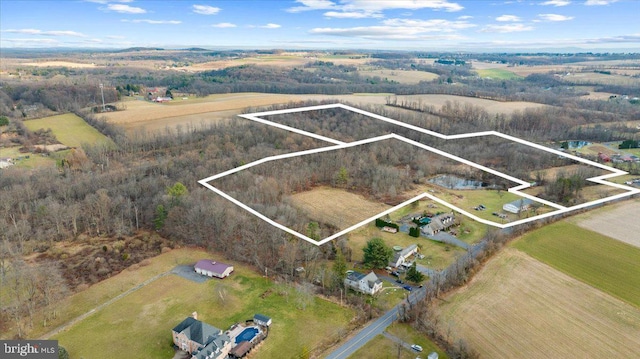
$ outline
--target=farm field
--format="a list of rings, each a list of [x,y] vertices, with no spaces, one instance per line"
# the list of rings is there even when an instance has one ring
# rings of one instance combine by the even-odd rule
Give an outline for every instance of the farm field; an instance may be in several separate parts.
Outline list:
[[[640,200],[626,201],[622,203],[613,205],[594,211],[588,212],[572,218],[571,222],[576,224],[581,227],[610,237],[640,248],[640,221],[637,220],[640,218]],[[639,176],[631,176],[630,177],[636,178]]]
[[[488,68],[486,69],[477,69],[476,71],[480,77],[485,78],[489,78],[497,80],[507,80],[522,79],[523,77],[516,74],[508,70],[500,68]]]
[[[161,104],[144,101],[129,100],[116,103],[117,106],[124,106],[126,110],[107,113],[101,115],[109,121],[122,126],[131,133],[143,128],[148,131],[161,131],[168,127],[199,125],[228,119],[238,114],[243,113],[245,108],[311,100],[350,103],[356,106],[369,105],[385,105],[388,97],[392,95],[387,93],[379,94],[364,93],[348,95],[290,95],[259,93],[234,93],[232,94],[218,94],[200,98],[191,98],[184,100],[177,99],[167,104]],[[529,102],[505,102],[451,95],[429,95],[398,96],[398,101],[406,99],[440,107],[448,101],[456,101],[484,107],[489,113],[512,113],[513,111],[544,106],[545,105]]]
[[[97,66],[92,63],[82,63],[58,60],[56,61],[30,62],[20,64],[23,66],[46,67],[58,67],[79,68],[93,68]]]
[[[15,167],[28,169],[39,168],[46,166],[55,166],[56,162],[55,159],[58,153],[54,153],[52,156],[46,157],[40,154],[26,153],[21,153],[19,150],[20,147],[9,147],[7,148],[0,148],[0,158],[10,158],[14,159],[15,165],[8,168],[12,168]],[[15,159],[25,156],[29,156],[29,158],[25,158],[18,160]]]
[[[638,276],[638,265],[640,261],[640,249],[596,232],[585,229],[567,221],[560,221],[529,233],[514,242],[512,246],[526,253],[534,258],[583,282],[639,308],[640,308],[640,276]],[[594,216],[599,215],[603,210],[597,210],[589,213]]]
[[[640,310],[546,265],[513,248],[507,248],[486,264],[468,285],[447,296],[437,309],[441,323],[450,323],[452,332],[466,341],[485,358],[548,358],[551,352],[557,358],[589,358],[604,357],[633,358],[640,350]]]
[[[319,187],[312,190],[294,194],[289,197],[294,206],[303,210],[311,218],[316,219],[320,222],[328,223],[340,229],[344,229],[361,221],[371,217],[392,207],[381,203],[370,201],[360,195],[354,194],[341,189],[326,187]]]
[[[194,64],[190,66],[178,67],[173,69],[191,72],[196,72],[214,70],[244,65],[264,65],[282,67],[286,67],[303,66],[308,63],[319,61],[331,62],[337,65],[359,65],[368,63],[371,59],[357,55],[359,58],[351,58],[348,56],[304,56],[300,54],[283,54],[281,55],[264,55],[226,60],[220,60]]]
[[[640,79],[634,78],[627,76],[622,75],[612,74],[611,75],[593,72],[574,72],[562,78],[565,79],[563,80],[578,83],[590,84],[611,85],[633,85],[640,86]]]
[[[66,114],[25,121],[24,124],[29,130],[34,131],[40,129],[51,129],[58,141],[67,146],[72,147],[80,147],[83,143],[96,144],[113,145],[112,140],[102,134],[97,130],[88,124],[81,118],[73,114]]]
[[[422,81],[431,81],[440,77],[437,74],[423,71],[392,70],[386,69],[373,69],[369,70],[362,70],[358,71],[359,75],[369,77],[374,77],[376,76],[384,80],[395,81],[406,84],[416,84]]]
[[[410,326],[406,324],[394,324],[388,327],[386,331],[392,335],[400,339],[408,345],[415,344],[422,346],[423,352],[419,354],[422,358],[435,350],[438,354],[440,359],[448,359],[447,354],[425,336],[418,332]],[[354,359],[364,358],[371,359],[398,359],[398,344],[393,340],[382,335],[378,336],[347,358]],[[415,351],[404,348],[401,351],[399,359],[413,359],[417,356]]]
[[[293,355],[301,354],[304,348],[314,348],[323,340],[345,328],[354,314],[351,310],[315,297],[309,297],[303,310],[298,304],[300,300],[295,289],[268,281],[245,267],[235,265],[234,274],[224,280],[213,279],[203,283],[196,283],[172,274],[159,279],[124,297],[66,330],[53,337],[66,347],[72,357],[110,358],[118,357],[153,358],[167,358],[173,355],[171,329],[195,310],[199,319],[224,330],[232,324],[250,318],[257,312],[272,317],[273,323],[268,339],[252,354],[252,358],[281,358],[281,348],[287,347]],[[146,338],[139,341],[129,341],[131,337]],[[126,342],[127,345],[113,346],[118,342]],[[110,348],[110,350],[96,350],[96,348]],[[296,335],[304,331],[305,336]],[[203,254],[198,251],[201,259]]]

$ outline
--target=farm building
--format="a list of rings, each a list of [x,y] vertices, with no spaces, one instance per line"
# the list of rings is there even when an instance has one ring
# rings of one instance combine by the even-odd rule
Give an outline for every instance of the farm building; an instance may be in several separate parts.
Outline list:
[[[232,342],[230,338],[219,329],[200,321],[193,317],[188,317],[172,329],[173,342],[178,348],[191,354],[191,359],[220,359],[227,358],[228,354],[232,347]]]
[[[13,165],[14,164],[12,159],[10,158],[0,158],[0,169],[8,167]]]
[[[605,162],[609,162],[611,161],[611,157],[601,152],[598,153],[598,157],[601,161]]]
[[[517,200],[503,205],[503,209],[504,211],[516,214],[520,213],[522,211],[526,210],[534,203],[536,203],[532,200],[527,198],[522,198]]]
[[[398,267],[406,263],[406,261],[409,257],[418,252],[418,248],[417,244],[413,244],[399,251],[394,251],[393,259],[389,262],[389,266],[394,267]]]
[[[346,287],[351,288],[356,291],[367,294],[372,295],[376,293],[382,289],[382,281],[372,272],[366,275],[365,274],[353,271],[349,271],[344,281]]]
[[[219,262],[212,261],[207,259],[204,259],[197,262],[194,267],[195,271],[199,274],[211,277],[224,278],[230,275],[234,270],[233,266]]]

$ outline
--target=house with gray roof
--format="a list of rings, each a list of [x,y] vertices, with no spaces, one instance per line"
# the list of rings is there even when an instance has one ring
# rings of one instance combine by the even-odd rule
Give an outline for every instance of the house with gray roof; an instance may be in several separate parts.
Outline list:
[[[233,266],[220,262],[213,261],[208,259],[204,259],[197,262],[194,267],[196,273],[211,277],[224,278],[230,275],[234,270]]]
[[[447,213],[442,213],[432,217],[430,222],[426,225],[422,226],[421,231],[427,235],[432,236],[441,231],[447,230],[458,223],[452,211]]]
[[[191,359],[220,359],[227,358],[228,354],[232,347],[231,339],[219,329],[201,321],[193,317],[188,317],[172,329],[173,342],[180,349],[191,354]]]
[[[344,281],[344,283],[347,288],[351,288],[362,293],[373,295],[382,289],[382,282],[376,275],[373,271],[366,275],[365,274],[353,271],[349,271]]]
[[[407,263],[407,259],[411,256],[418,252],[418,248],[417,244],[413,244],[399,251],[394,251],[393,257],[389,263],[389,266],[394,267],[398,267],[402,265]]]

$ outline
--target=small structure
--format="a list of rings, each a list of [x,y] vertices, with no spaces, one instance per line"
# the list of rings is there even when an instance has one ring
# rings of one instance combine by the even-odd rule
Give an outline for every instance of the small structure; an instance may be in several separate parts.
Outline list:
[[[438,359],[439,357],[438,353],[436,352],[431,352],[427,357],[427,359]]]
[[[228,276],[233,272],[234,268],[233,266],[227,264],[206,259],[204,259],[197,262],[194,267],[195,272],[199,274],[211,277],[224,278]]]
[[[5,168],[6,168],[13,165],[14,164],[12,158],[0,158],[0,169]]]
[[[382,226],[382,230],[390,233],[397,233],[399,229],[387,226],[384,226],[383,228]]]
[[[609,162],[611,161],[611,157],[601,152],[598,153],[598,158],[603,162]]]
[[[193,359],[222,359],[227,358],[228,354],[232,347],[232,342],[230,338],[219,329],[200,321],[193,317],[188,317],[172,329],[173,342],[178,348],[191,354]]]
[[[254,323],[263,326],[268,327],[271,325],[272,321],[272,319],[271,318],[261,314],[255,314],[253,319]]]
[[[238,359],[243,358],[249,353],[254,346],[252,342],[246,341],[242,341],[232,349],[229,353],[229,357],[234,359]]]
[[[356,291],[370,295],[374,295],[382,289],[382,282],[376,275],[373,271],[366,275],[365,274],[353,271],[349,271],[344,281],[346,287],[351,288]]]
[[[503,209],[504,211],[512,213],[517,214],[528,209],[533,203],[536,203],[534,201],[528,198],[522,198],[515,201],[503,205]]]
[[[398,267],[406,263],[408,258],[414,254],[418,252],[418,248],[417,244],[413,244],[399,251],[395,251],[392,259],[389,263],[389,266],[394,267]],[[394,249],[395,250],[395,246]]]

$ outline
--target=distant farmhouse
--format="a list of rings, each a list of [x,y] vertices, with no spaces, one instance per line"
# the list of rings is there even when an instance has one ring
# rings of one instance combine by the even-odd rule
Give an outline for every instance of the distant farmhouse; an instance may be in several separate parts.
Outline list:
[[[190,354],[192,359],[237,359],[244,358],[253,348],[267,337],[272,320],[267,316],[259,314],[255,314],[253,318],[248,320],[244,323],[237,323],[233,325],[225,332],[206,323],[197,320],[197,313],[193,313],[193,316],[185,319],[172,330],[173,342],[176,347]]]
[[[371,295],[374,295],[382,289],[382,281],[378,278],[374,272],[370,272],[369,274],[365,275],[365,274],[353,271],[349,271],[344,281],[345,286],[359,292]]]
[[[413,255],[418,252],[418,248],[417,244],[413,244],[399,251],[394,251],[393,259],[389,262],[389,266],[394,267],[398,267],[407,263],[407,259]]]
[[[194,267],[195,272],[199,274],[211,277],[224,278],[228,276],[233,272],[234,268],[233,266],[227,264],[206,259],[204,259],[197,262]]]
[[[504,211],[512,213],[517,214],[528,209],[533,203],[536,203],[532,200],[527,198],[522,198],[517,200],[503,205],[503,209]]]

